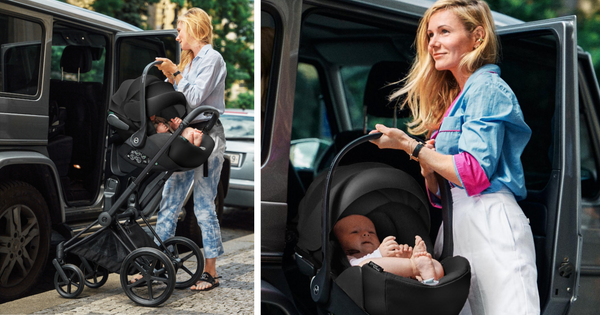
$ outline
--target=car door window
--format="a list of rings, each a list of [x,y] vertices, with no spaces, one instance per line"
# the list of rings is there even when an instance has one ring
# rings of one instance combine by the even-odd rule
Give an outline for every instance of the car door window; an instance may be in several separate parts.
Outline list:
[[[150,34],[137,36],[125,37],[120,37],[117,41],[117,49],[118,53],[117,64],[117,86],[127,79],[133,79],[139,77],[147,65],[155,60],[156,57],[165,57],[177,63],[178,59],[179,45],[175,38],[174,34],[162,34],[154,36]],[[157,67],[152,67],[147,74],[157,76],[161,80],[167,79]]]
[[[0,92],[4,92],[28,95],[36,95],[38,91],[40,72],[40,58],[42,50],[42,27],[40,24],[7,15],[0,14],[0,53],[1,57],[0,62]]]
[[[343,66],[340,70],[341,78],[344,85],[345,96],[352,127],[353,130],[359,130],[363,129],[365,121],[364,97],[369,73],[371,66],[360,66]],[[377,117],[367,113],[366,127],[367,131],[374,129],[376,124],[382,124],[388,126],[394,126],[393,118],[381,117]],[[396,127],[403,129],[405,129],[405,122],[410,118],[405,118],[400,122],[396,121]]]
[[[319,162],[319,159],[332,142],[332,133],[321,87],[322,80],[319,73],[314,65],[300,62],[298,65],[294,106],[294,110],[292,128],[292,146],[290,152],[290,159],[295,168],[314,169],[315,164]]]

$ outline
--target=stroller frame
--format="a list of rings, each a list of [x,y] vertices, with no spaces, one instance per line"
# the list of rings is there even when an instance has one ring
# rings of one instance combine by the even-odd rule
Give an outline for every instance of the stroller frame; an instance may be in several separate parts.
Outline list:
[[[81,257],[82,268],[86,271],[85,275],[79,267],[66,263],[66,253],[89,242],[103,233],[111,233],[128,254],[121,264],[120,277],[122,287],[131,300],[143,306],[158,306],[169,298],[175,288],[185,288],[195,283],[200,277],[204,267],[204,257],[198,246],[192,241],[183,237],[173,237],[163,242],[146,218],[151,214],[158,204],[159,199],[155,198],[174,171],[150,172],[157,162],[167,151],[175,139],[181,135],[183,131],[195,117],[202,113],[208,112],[213,114],[203,131],[208,132],[215,124],[220,116],[218,110],[210,106],[199,106],[186,115],[179,126],[151,159],[134,181],[130,183],[109,209],[102,212],[96,220],[70,239],[57,245],[56,257],[52,262],[57,271],[54,278],[55,287],[61,296],[68,298],[76,298],[83,290],[84,284],[93,289],[102,286],[108,278],[108,269],[97,264],[93,267],[86,258]],[[162,62],[156,61],[146,65],[141,78],[140,107],[142,120],[140,128],[123,143],[135,148],[142,148],[146,141],[147,120],[145,98],[146,76],[151,67]],[[139,200],[140,188],[148,179],[157,181],[146,195]],[[156,247],[153,240],[139,227],[136,221],[140,217],[161,246]],[[126,277],[135,269],[144,277],[130,284]],[[194,256],[198,264],[195,273],[188,269],[184,263]],[[167,285],[156,297],[152,285],[157,282]],[[144,235],[135,235],[123,226],[135,225]],[[181,268],[190,278],[179,281],[175,274]],[[97,224],[102,225],[100,229],[80,239],[79,238]],[[129,235],[148,239],[142,246]],[[127,202],[127,210],[117,215],[117,211]],[[191,251],[192,255],[180,256],[180,248],[185,252]],[[141,287],[144,283],[148,289],[146,295]],[[105,198],[105,206],[110,203]],[[124,223],[118,221],[126,219]],[[87,280],[91,278],[93,282]]]

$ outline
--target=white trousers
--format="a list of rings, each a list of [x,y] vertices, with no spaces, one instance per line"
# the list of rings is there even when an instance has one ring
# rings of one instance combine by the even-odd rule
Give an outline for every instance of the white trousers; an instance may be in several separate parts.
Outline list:
[[[468,197],[463,189],[452,188],[453,204],[453,220],[454,256],[464,256],[471,264],[471,285],[467,302],[460,314],[491,315],[501,314],[518,315],[531,315],[540,314],[539,296],[537,286],[537,274],[535,252],[533,237],[529,222],[510,191],[504,190],[499,192]],[[434,252],[437,258],[441,254],[443,243],[443,226],[441,226],[436,240]]]

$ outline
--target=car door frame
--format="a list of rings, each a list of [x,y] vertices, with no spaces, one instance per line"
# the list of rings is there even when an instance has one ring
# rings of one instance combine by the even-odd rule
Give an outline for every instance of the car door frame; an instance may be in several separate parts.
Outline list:
[[[168,30],[159,30],[137,31],[127,31],[117,32],[115,35],[113,45],[113,55],[111,67],[112,73],[110,87],[111,85],[111,95],[119,88],[116,85],[118,81],[117,77],[119,72],[117,68],[121,59],[119,52],[120,42],[122,39],[133,38],[141,38],[155,36],[162,36],[171,35],[176,38],[178,35],[177,29],[170,29]],[[176,51],[176,60],[172,60],[175,64],[179,64],[181,53],[180,44],[177,42],[178,49]],[[142,73],[138,74],[142,76]]]
[[[541,297],[544,293],[547,297],[546,305],[542,305],[542,314],[564,314],[577,296],[580,270],[579,265],[582,241],[581,237],[579,211],[581,207],[581,198],[579,136],[579,116],[576,17],[572,16],[558,18],[499,27],[497,31],[500,38],[509,35],[518,35],[525,32],[550,31],[557,37],[558,49],[557,54],[558,62],[557,66],[556,99],[555,113],[560,117],[554,124],[554,138],[558,148],[555,152],[553,162],[551,181],[556,185],[557,191],[551,204],[557,205],[555,209],[548,209],[547,238],[546,249],[551,260],[549,292],[539,292]],[[561,276],[561,269],[568,266],[576,269],[570,277]]]

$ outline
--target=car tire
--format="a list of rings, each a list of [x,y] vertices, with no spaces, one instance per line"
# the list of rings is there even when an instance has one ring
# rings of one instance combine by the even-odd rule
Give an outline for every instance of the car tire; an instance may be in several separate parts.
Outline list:
[[[41,193],[34,187],[27,183],[19,181],[0,183],[0,236],[3,240],[0,244],[0,253],[6,253],[0,257],[0,296],[11,300],[22,296],[35,286],[46,265],[50,249],[51,231],[47,205]]]
[[[184,206],[185,215],[181,216],[177,224],[176,235],[185,237],[193,241],[201,248],[203,247],[201,229],[197,222],[196,216],[194,214],[194,205],[193,198],[190,198]],[[224,191],[222,182],[219,182],[217,191],[217,195],[215,198],[215,209],[219,223],[221,224],[224,206],[223,204],[224,196]]]

